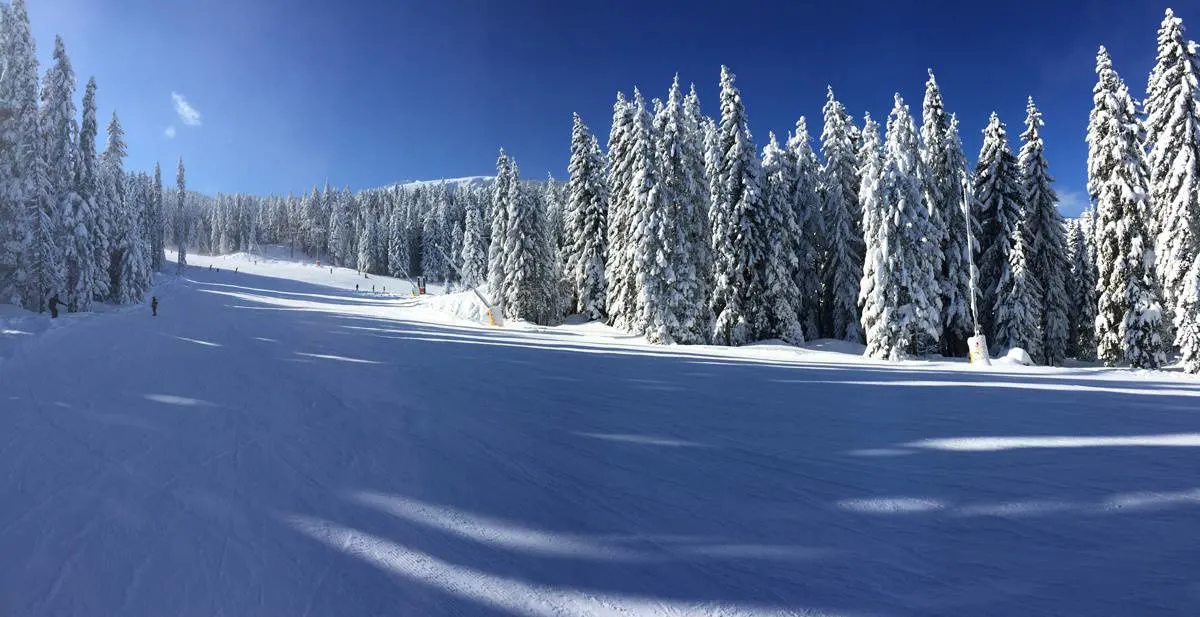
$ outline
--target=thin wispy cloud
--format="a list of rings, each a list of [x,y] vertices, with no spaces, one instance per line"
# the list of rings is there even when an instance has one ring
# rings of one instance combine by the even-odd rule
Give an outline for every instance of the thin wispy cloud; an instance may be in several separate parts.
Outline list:
[[[172,125],[166,128],[164,132],[164,136],[168,139],[173,139],[176,135],[176,128]]]
[[[1085,192],[1081,191],[1066,189],[1058,190],[1059,204],[1059,208],[1063,215],[1069,217],[1075,217],[1082,213],[1089,205],[1089,199]]]
[[[198,126],[202,125],[200,112],[189,103],[184,96],[175,92],[171,92],[175,110],[180,119],[185,125],[192,126]]]

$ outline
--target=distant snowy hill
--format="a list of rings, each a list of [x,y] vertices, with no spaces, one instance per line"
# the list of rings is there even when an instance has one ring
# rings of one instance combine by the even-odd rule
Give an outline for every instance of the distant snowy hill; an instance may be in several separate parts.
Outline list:
[[[465,188],[490,185],[494,180],[494,176],[470,176],[468,177],[424,180],[401,181],[390,185],[408,189],[437,186],[443,183],[460,188]]]
[[[381,188],[388,188],[397,187],[407,189],[413,189],[425,187],[435,187],[443,183],[456,188],[486,187],[491,185],[495,180],[495,176],[471,176],[467,177],[424,180],[407,180],[394,183]],[[546,180],[541,178],[522,178],[522,183],[538,185],[544,184]]]

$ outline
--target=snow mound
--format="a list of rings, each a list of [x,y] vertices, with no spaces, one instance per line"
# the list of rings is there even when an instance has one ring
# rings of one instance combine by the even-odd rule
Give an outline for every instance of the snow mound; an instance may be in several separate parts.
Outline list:
[[[1014,347],[1003,357],[995,361],[1001,364],[1024,366],[1033,366],[1034,363],[1028,353],[1023,349],[1018,347]]]
[[[426,296],[425,305],[429,308],[461,320],[488,325],[487,308],[472,291],[468,290],[439,296]],[[481,293],[486,294],[488,290],[480,288]]]

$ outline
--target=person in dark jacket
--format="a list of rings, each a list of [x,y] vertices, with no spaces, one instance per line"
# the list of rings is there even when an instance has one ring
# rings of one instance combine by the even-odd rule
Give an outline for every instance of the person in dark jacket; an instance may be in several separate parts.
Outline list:
[[[157,313],[158,303],[157,297],[155,295],[152,299],[151,304],[152,312],[152,316],[156,317]]]
[[[58,305],[63,303],[59,299],[57,294],[54,294],[49,301],[49,308],[52,318],[58,318]]]

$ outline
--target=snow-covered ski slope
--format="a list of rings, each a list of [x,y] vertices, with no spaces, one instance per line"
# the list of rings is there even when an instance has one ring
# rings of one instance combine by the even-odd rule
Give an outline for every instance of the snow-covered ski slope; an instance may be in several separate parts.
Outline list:
[[[1200,382],[1179,375],[1084,369],[999,368],[986,374],[952,363],[875,364],[836,350],[764,347],[741,349],[649,347],[600,326],[485,328],[432,310],[425,300],[353,291],[354,274],[307,266],[194,256],[187,280],[159,288],[160,315],[121,310],[47,331],[0,366],[0,616],[482,615],[722,615],[1172,616],[1200,614]]]

